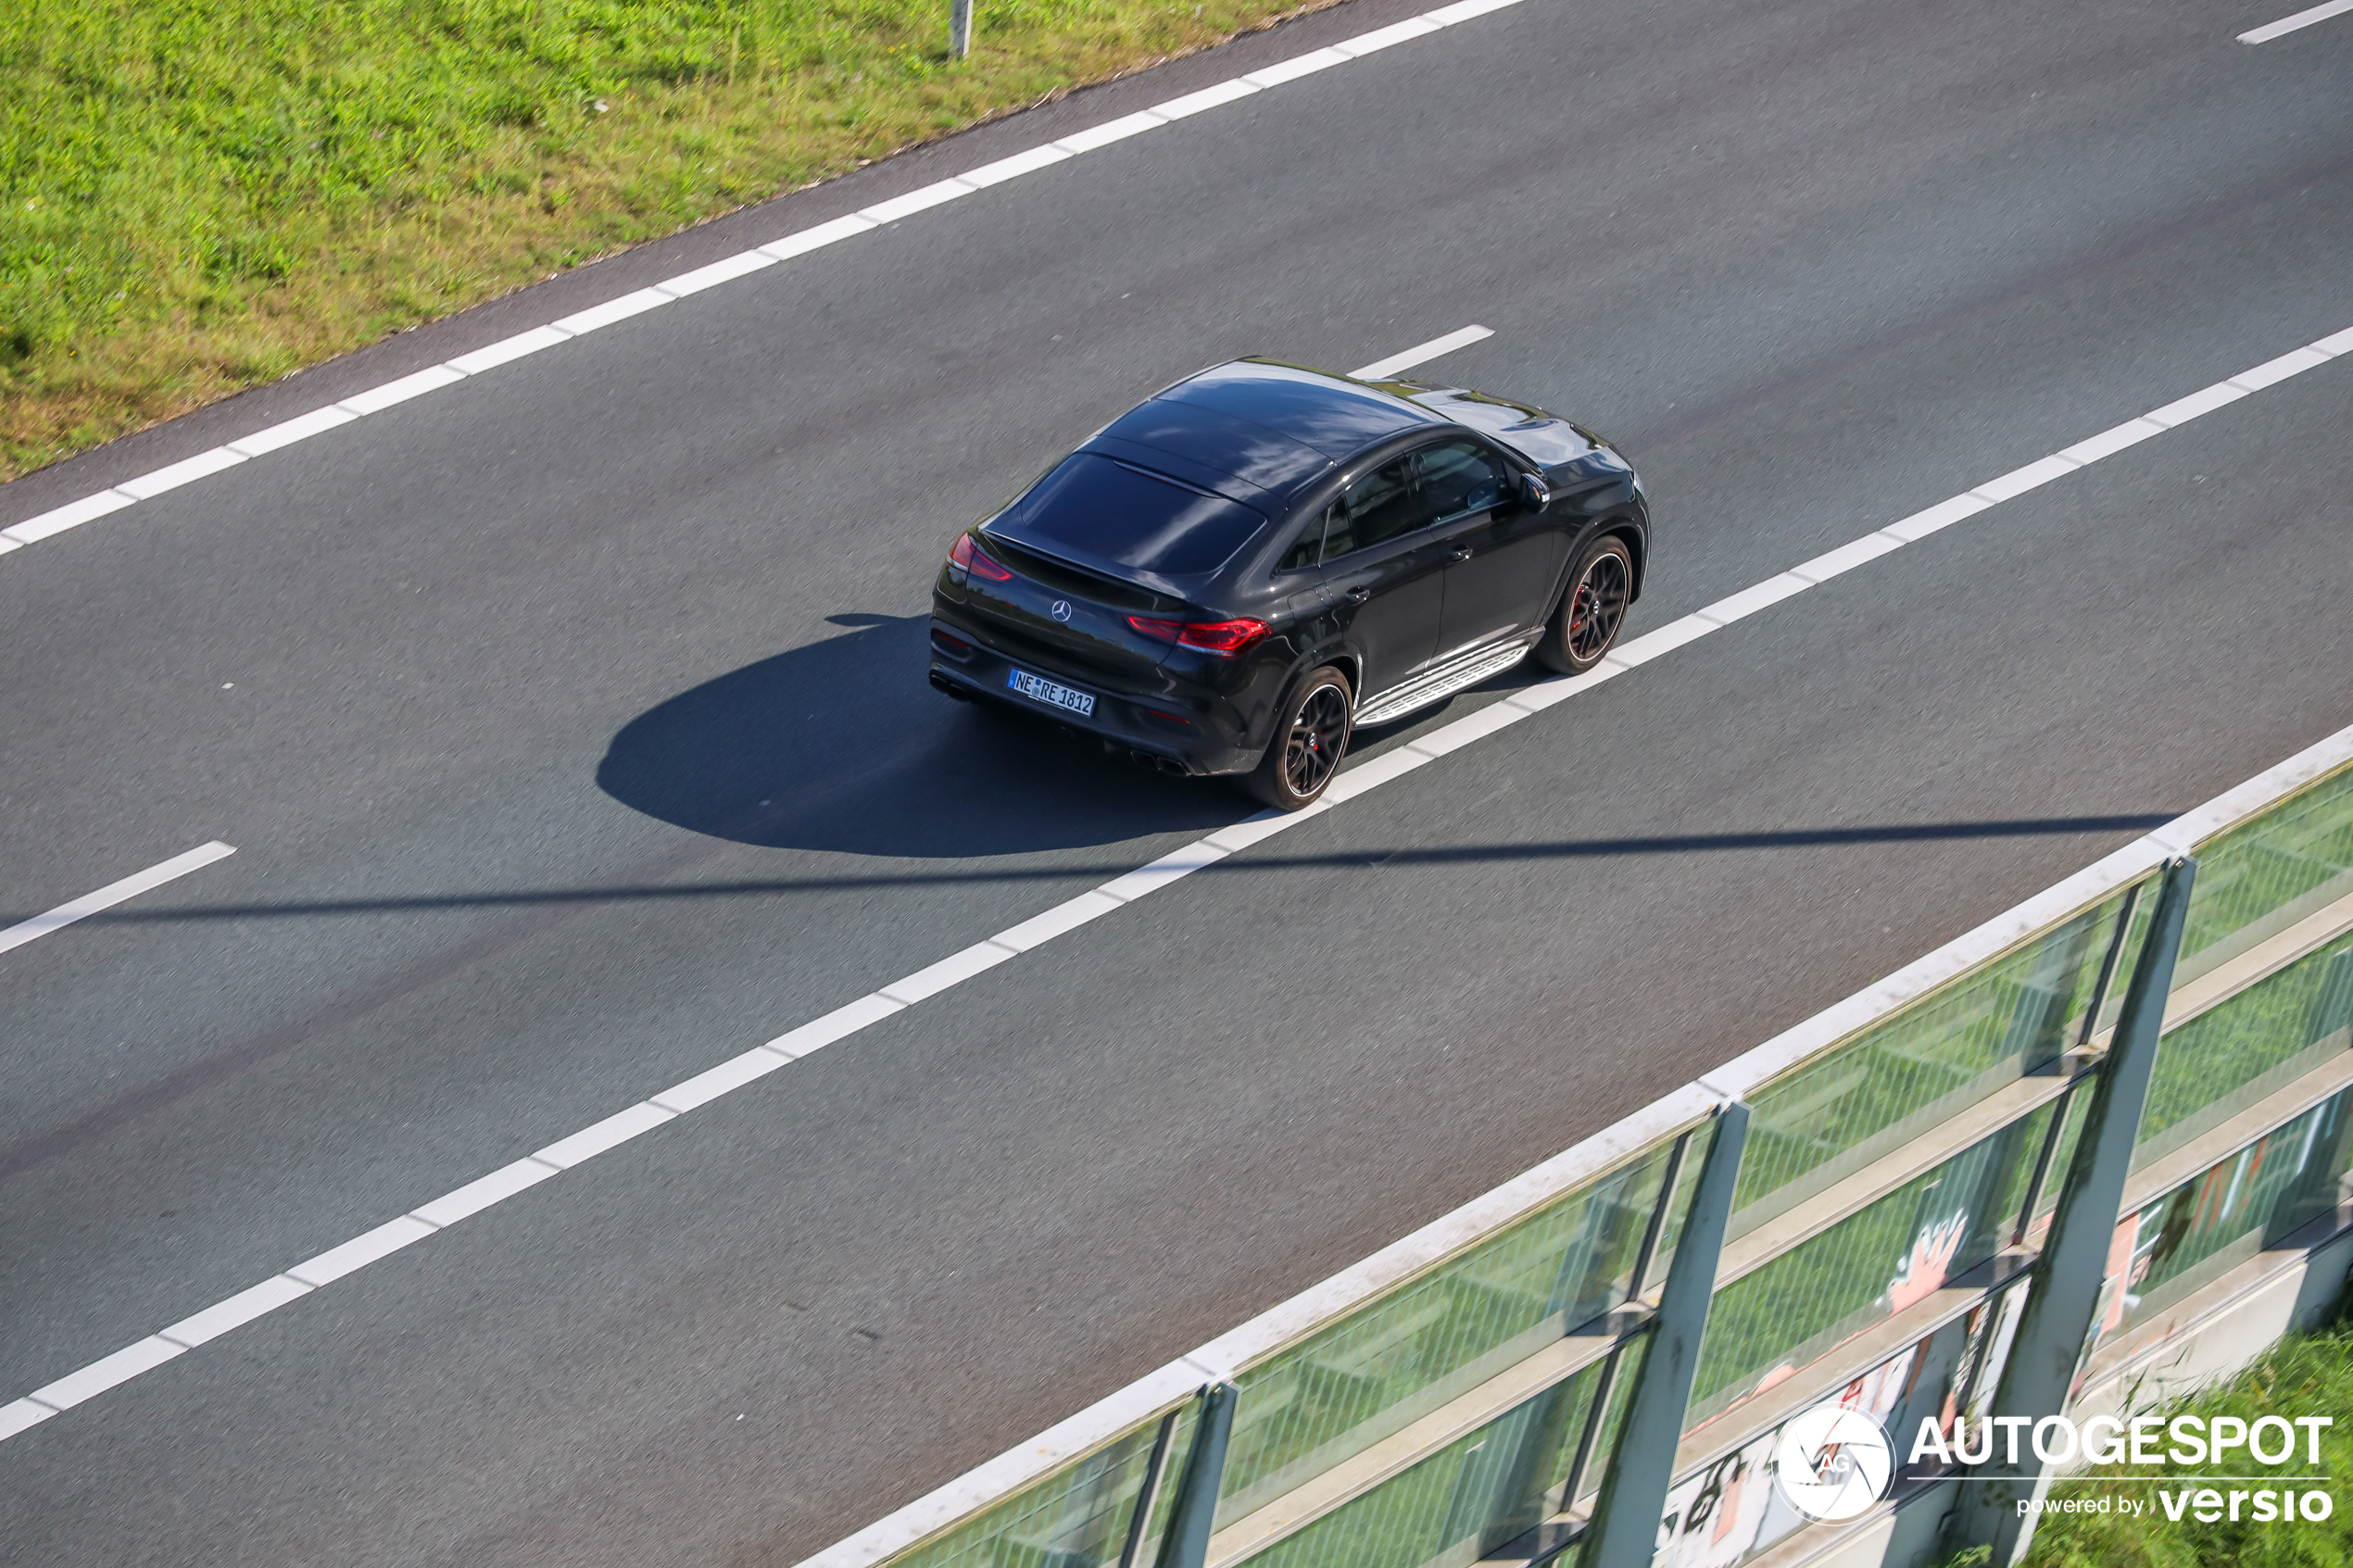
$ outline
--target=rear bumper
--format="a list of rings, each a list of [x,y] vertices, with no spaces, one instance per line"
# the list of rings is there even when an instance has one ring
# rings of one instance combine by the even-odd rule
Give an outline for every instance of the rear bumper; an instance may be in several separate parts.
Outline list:
[[[975,628],[935,615],[931,623],[929,684],[952,697],[997,703],[1101,740],[1108,747],[1164,771],[1196,775],[1246,773],[1258,763],[1263,748],[1238,747],[1218,735],[1206,702],[1189,701],[1176,694],[1146,696],[1110,690],[1100,676],[1026,655],[1017,660],[988,646]],[[1012,690],[1009,679],[1015,667],[1095,696],[1094,711],[1084,716]]]

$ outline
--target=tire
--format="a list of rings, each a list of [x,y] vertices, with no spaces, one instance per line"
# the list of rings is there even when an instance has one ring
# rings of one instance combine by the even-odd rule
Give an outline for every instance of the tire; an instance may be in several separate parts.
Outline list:
[[[1321,667],[1305,677],[1283,708],[1261,764],[1241,781],[1246,794],[1280,810],[1294,811],[1309,806],[1324,792],[1345,753],[1353,729],[1353,693],[1346,676],[1335,667]]]
[[[1633,573],[1629,549],[1619,537],[1606,536],[1593,542],[1583,553],[1533,652],[1539,663],[1564,675],[1590,671],[1601,661],[1618,636],[1631,596]]]

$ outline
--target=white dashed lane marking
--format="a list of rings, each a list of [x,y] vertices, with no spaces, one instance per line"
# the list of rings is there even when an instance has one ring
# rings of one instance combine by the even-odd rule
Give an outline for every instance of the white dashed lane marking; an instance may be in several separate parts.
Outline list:
[[[33,917],[0,930],[0,952],[6,952],[151,890],[234,853],[233,847],[215,841],[197,847]]]
[[[1353,377],[1366,380],[1384,380],[1413,367],[1493,335],[1491,329],[1473,324],[1348,372]]]
[[[2262,44],[2338,16],[2353,11],[2353,0],[2326,0],[2326,2],[2238,35],[2237,42],[2248,44]]]

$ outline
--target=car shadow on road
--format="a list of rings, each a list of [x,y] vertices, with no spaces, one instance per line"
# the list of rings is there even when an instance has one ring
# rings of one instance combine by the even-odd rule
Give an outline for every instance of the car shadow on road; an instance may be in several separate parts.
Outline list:
[[[1250,805],[1221,782],[1172,780],[1105,754],[1099,742],[990,704],[956,704],[926,684],[927,616],[839,615],[829,619],[849,631],[717,677],[645,711],[615,734],[598,770],[597,784],[622,805],[697,833],[752,845],[910,858],[993,856],[1098,846],[1170,831],[1210,831],[1247,814]]]

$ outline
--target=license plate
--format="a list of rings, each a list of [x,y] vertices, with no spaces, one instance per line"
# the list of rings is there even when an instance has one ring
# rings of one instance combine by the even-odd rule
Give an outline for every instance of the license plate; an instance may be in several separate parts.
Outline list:
[[[1014,668],[1009,672],[1008,688],[1022,695],[1083,716],[1091,716],[1096,699],[1093,696]]]

